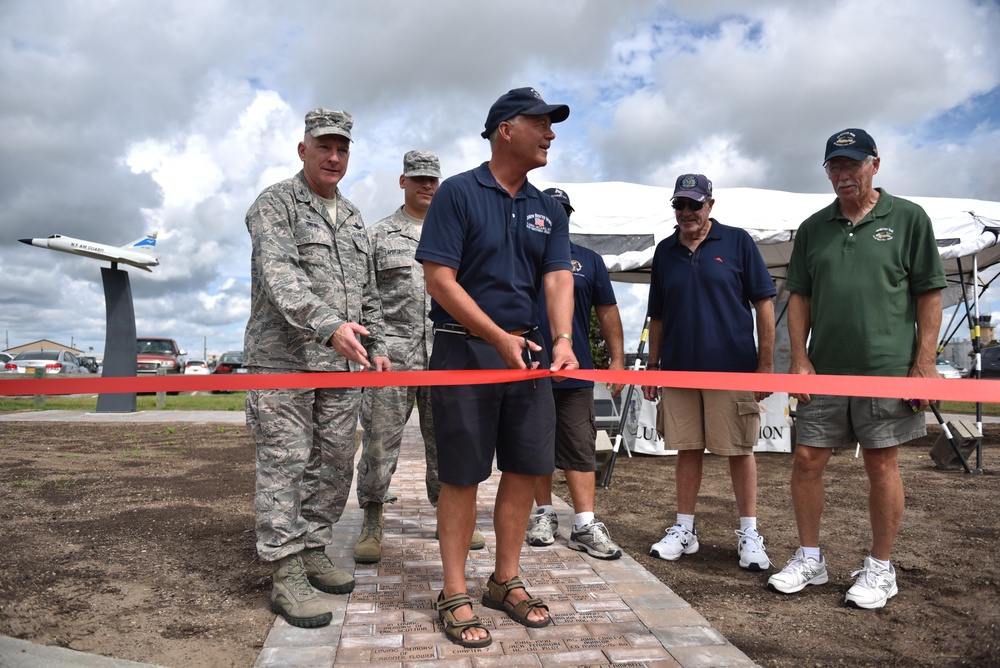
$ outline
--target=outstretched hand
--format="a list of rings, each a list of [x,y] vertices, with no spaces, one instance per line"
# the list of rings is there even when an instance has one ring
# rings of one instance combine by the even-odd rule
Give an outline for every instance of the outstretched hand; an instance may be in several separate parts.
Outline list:
[[[369,331],[360,324],[352,322],[344,322],[334,333],[328,342],[340,355],[349,360],[358,363],[367,369],[371,366],[366,349],[359,341],[358,336],[369,336]]]

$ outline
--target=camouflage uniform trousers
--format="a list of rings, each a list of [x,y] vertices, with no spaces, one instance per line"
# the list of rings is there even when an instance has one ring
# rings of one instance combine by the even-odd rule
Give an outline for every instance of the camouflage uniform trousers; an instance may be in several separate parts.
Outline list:
[[[434,436],[430,387],[385,387],[381,388],[365,388],[361,412],[361,422],[364,430],[361,456],[358,465],[358,480],[357,489],[358,503],[363,508],[369,503],[393,503],[397,498],[388,494],[391,479],[396,469],[404,428],[416,403],[425,450],[426,469],[425,482],[429,501],[436,507],[441,487],[438,477],[438,465],[436,441]]]
[[[247,425],[256,446],[256,492],[254,501],[257,554],[265,561],[275,561],[307,548],[322,547],[332,543],[332,525],[339,521],[349,495],[353,474],[353,464],[356,447],[357,418],[361,400],[361,390],[353,389],[297,389],[249,390],[246,397]]]

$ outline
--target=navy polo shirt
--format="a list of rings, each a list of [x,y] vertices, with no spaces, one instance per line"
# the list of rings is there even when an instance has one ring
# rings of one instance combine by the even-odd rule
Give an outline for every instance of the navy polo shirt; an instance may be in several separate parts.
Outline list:
[[[573,350],[581,369],[593,369],[594,365],[589,338],[591,309],[595,305],[609,305],[617,303],[609,275],[602,257],[594,251],[571,242],[570,247],[572,268],[574,283],[574,312],[572,326]],[[539,296],[539,311],[540,327],[544,335],[544,342],[551,360],[552,354],[552,343],[550,337],[550,329],[543,289]],[[567,389],[594,386],[594,381],[567,379],[553,385],[553,389]]]
[[[711,218],[712,225],[707,236],[693,253],[679,240],[678,231],[658,244],[654,254],[649,293],[648,317],[661,320],[663,334],[659,354],[660,368],[665,370],[736,372],[755,372],[758,360],[753,334],[754,324],[751,304],[776,295],[776,289],[763,260],[750,235],[741,229],[724,225]]]
[[[486,162],[479,167],[446,179],[435,194],[425,219],[415,258],[419,261],[429,261],[456,269],[458,282],[476,303],[500,328],[510,331],[538,326],[538,298],[544,273],[556,270],[570,270],[568,219],[561,205],[526,181],[519,192],[512,197],[498,184]],[[429,318],[436,323],[458,323],[433,299]]]

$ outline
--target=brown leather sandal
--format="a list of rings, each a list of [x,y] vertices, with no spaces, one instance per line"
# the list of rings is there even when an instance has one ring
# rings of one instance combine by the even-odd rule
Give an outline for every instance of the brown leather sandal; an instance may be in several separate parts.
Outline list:
[[[492,638],[488,630],[485,638],[478,640],[467,640],[462,637],[462,632],[468,628],[481,628],[486,630],[477,615],[468,620],[460,621],[455,618],[454,610],[465,605],[473,606],[471,598],[464,592],[445,598],[442,590],[437,600],[436,608],[439,612],[440,620],[447,638],[453,643],[468,648],[481,648],[489,646],[492,642]]]
[[[505,583],[497,583],[493,574],[488,581],[488,593],[483,593],[482,604],[492,609],[503,611],[513,620],[525,626],[533,628],[541,628],[553,623],[551,614],[543,621],[539,622],[530,620],[528,615],[532,609],[539,608],[549,611],[548,607],[540,599],[531,597],[519,576],[515,576]],[[509,593],[516,589],[524,589],[529,598],[514,605],[507,603],[506,599]]]

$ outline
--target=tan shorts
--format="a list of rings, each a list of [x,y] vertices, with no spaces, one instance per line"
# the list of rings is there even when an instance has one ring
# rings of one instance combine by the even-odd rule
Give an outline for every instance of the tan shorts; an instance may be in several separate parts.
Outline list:
[[[660,402],[663,407],[661,427],[666,448],[677,450],[706,449],[713,454],[724,456],[750,455],[759,438],[761,408],[750,391],[705,390],[681,388],[660,388]]]

